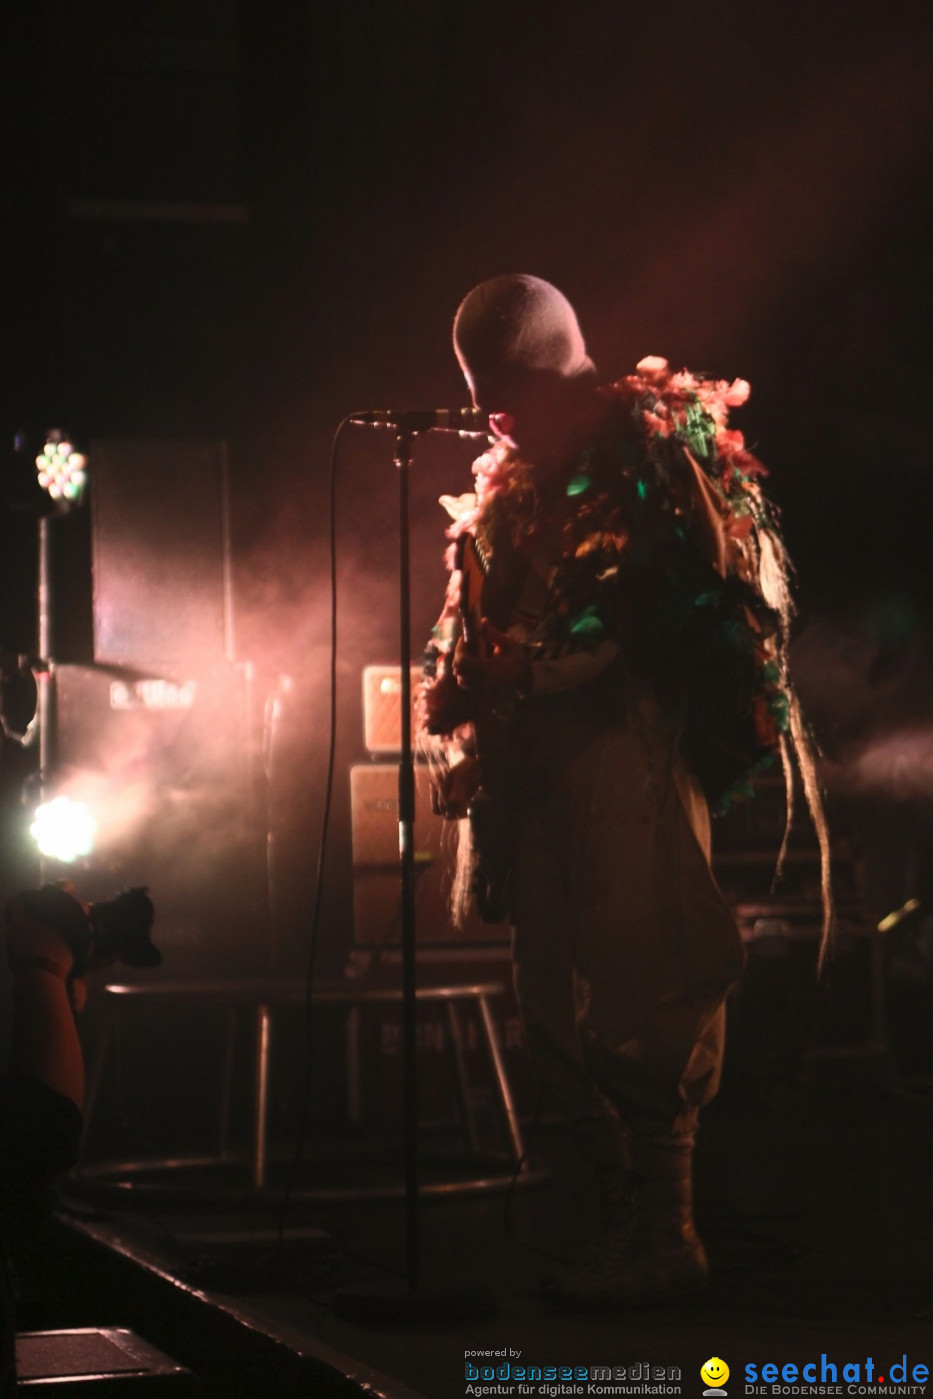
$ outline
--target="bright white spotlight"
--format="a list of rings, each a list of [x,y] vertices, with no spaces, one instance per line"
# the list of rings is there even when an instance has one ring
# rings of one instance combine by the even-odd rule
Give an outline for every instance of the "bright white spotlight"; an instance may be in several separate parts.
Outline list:
[[[64,863],[70,863],[92,852],[98,825],[85,804],[62,796],[41,805],[37,808],[30,832],[42,854]]]

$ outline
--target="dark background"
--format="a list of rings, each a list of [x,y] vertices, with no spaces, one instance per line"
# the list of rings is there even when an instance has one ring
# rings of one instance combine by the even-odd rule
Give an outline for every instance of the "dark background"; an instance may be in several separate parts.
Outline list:
[[[223,438],[231,444],[238,653],[256,664],[260,696],[284,670],[296,679],[290,724],[303,781],[300,821],[313,828],[326,717],[328,452],[333,428],[351,408],[465,403],[448,333],[456,303],[481,278],[527,270],[556,282],[574,302],[599,368],[617,378],[648,352],[754,386],[737,423],[767,463],[799,577],[798,677],[840,793],[871,808],[864,828],[887,829],[885,886],[893,900],[924,889],[933,765],[928,696],[933,587],[927,538],[932,505],[927,284],[933,26],[928,5],[737,3],[642,5],[620,0],[345,0],[299,4],[292,0],[15,0],[6,7],[2,79],[5,217],[12,246],[4,265],[2,416],[3,579],[0,642],[25,653],[34,649],[34,457],[48,428],[63,428],[84,448],[97,438]],[[359,669],[395,657],[394,484],[390,437],[354,428],[344,443],[338,475],[341,728],[337,784],[360,753]],[[415,647],[438,609],[442,581],[440,492],[469,488],[469,445],[438,437],[418,440],[414,485]],[[338,866],[347,856],[345,822],[333,847]]]

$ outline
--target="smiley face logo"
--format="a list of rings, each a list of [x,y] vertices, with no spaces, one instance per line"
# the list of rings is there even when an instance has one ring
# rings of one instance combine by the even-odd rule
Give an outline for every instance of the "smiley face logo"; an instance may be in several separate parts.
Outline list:
[[[700,1370],[701,1377],[705,1384],[714,1389],[720,1389],[727,1381],[729,1377],[729,1367],[723,1360],[717,1357],[712,1357],[705,1362]]]

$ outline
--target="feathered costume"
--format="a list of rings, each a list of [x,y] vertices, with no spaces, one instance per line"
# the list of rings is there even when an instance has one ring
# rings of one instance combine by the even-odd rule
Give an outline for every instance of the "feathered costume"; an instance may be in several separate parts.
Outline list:
[[[600,390],[610,408],[605,433],[581,454],[567,488],[579,505],[564,526],[541,614],[523,626],[510,616],[543,512],[531,466],[501,441],[474,462],[475,493],[440,499],[451,516],[448,597],[428,652],[425,726],[431,734],[453,737],[472,717],[469,697],[454,685],[445,665],[459,634],[460,581],[455,569],[456,541],[465,530],[478,538],[484,557],[508,556],[492,566],[485,604],[492,621],[521,635],[543,692],[561,686],[560,679],[540,683],[548,664],[563,660],[568,685],[577,684],[571,655],[577,655],[576,671],[587,679],[585,660],[610,640],[617,643],[678,723],[678,743],[714,814],[752,793],[752,780],[780,757],[785,771],[789,831],[793,816],[793,749],[822,853],[824,916],[821,964],[828,950],[832,921],[828,834],[817,782],[814,751],[789,674],[788,647],[793,608],[789,564],[774,509],[760,487],[767,470],[746,448],[742,433],[728,426],[729,410],[746,402],[750,391],[746,381],[723,382],[670,371],[666,360],[648,356],[634,374]],[[690,495],[704,497],[705,515],[705,551],[698,550],[689,530]]]

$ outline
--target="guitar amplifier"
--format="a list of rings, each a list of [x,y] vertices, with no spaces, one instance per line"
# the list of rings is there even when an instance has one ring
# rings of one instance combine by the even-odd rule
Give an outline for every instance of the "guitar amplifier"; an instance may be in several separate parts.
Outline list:
[[[401,667],[388,665],[368,665],[363,672],[364,743],[370,754],[389,754],[401,752]],[[413,701],[411,719],[413,735],[416,728],[414,709],[414,696],[423,676],[420,667],[412,666],[410,671]]]
[[[354,890],[354,932],[357,945],[378,946],[398,944],[400,937],[400,888],[398,822],[398,769],[392,764],[359,764],[350,770]],[[450,919],[449,900],[456,860],[456,825],[432,814],[428,768],[419,764],[415,770],[415,799],[414,846],[416,933],[419,944],[452,945],[501,945],[508,940],[507,924],[487,925],[471,912],[464,928],[457,928]]]

